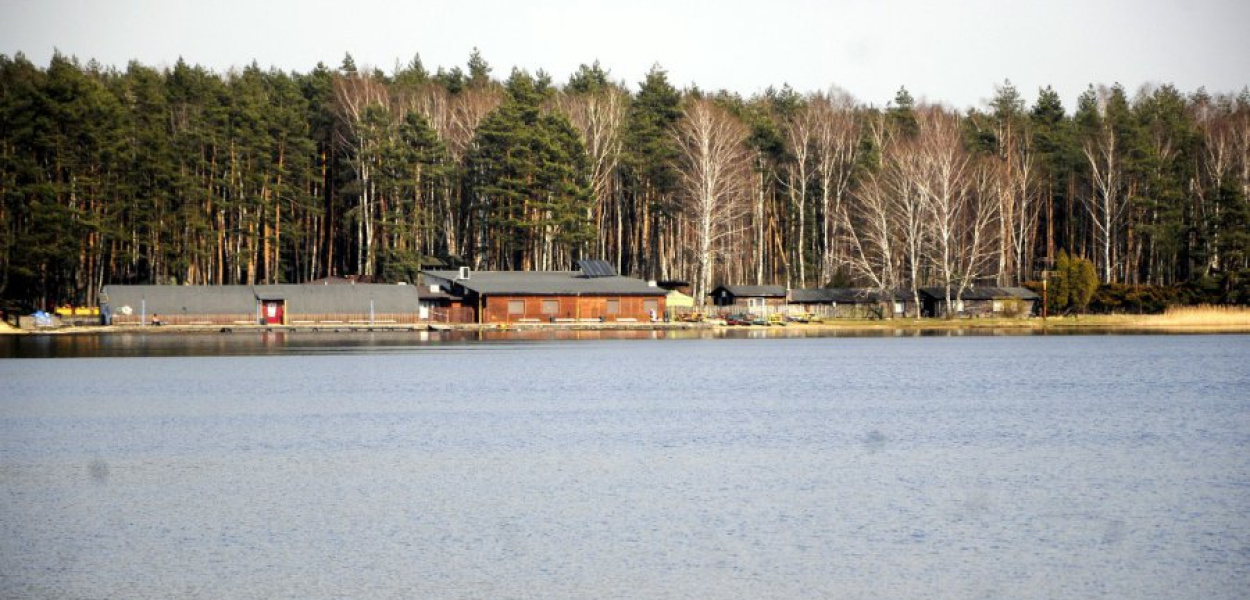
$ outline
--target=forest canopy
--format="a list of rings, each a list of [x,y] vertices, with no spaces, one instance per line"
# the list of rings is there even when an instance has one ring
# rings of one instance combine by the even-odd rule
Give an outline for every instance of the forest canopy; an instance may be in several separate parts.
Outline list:
[[[1211,302],[1247,302],[1250,231],[1250,92],[1215,94],[1160,85],[1129,91],[1118,85],[1091,85],[1070,107],[1048,86],[1029,99],[1009,82],[998,83],[988,106],[967,112],[915,101],[904,86],[886,106],[865,105],[839,89],[801,93],[783,85],[746,98],[734,93],[675,88],[658,65],[632,91],[597,63],[583,66],[564,83],[516,69],[502,79],[476,50],[463,68],[427,70],[418,56],[389,72],[357,66],[349,54],[336,69],[322,64],[306,74],[251,66],[221,74],[184,61],[159,69],[131,61],[123,70],[56,54],[46,68],[0,54],[0,294],[10,306],[92,305],[101,286],[112,283],[227,284],[302,282],[329,276],[355,276],[367,281],[410,281],[428,264],[465,265],[480,269],[570,269],[581,258],[603,258],[630,276],[691,281],[699,295],[718,283],[779,284],[794,288],[841,284],[911,292],[922,286],[944,286],[954,294],[977,284],[1018,285],[1035,278],[1058,256],[1087,259],[1103,284],[1189,287]]]

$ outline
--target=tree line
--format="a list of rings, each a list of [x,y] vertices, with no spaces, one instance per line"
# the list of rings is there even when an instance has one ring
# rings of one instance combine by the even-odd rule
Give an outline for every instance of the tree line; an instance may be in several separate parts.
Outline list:
[[[996,86],[986,108],[966,111],[915,102],[904,87],[882,108],[859,102],[839,89],[804,94],[783,86],[752,96],[675,87],[658,65],[631,91],[596,63],[582,66],[561,86],[543,72],[513,71],[502,81],[476,50],[464,67],[428,71],[417,56],[389,72],[357,67],[349,54],[337,69],[322,64],[305,74],[251,66],[222,74],[182,61],[162,70],[132,62],[123,70],[56,54],[45,69],[21,56],[0,56],[0,292],[13,306],[90,305],[107,283],[226,284],[301,282],[334,275],[377,281],[412,281],[429,264],[466,265],[481,269],[566,270],[582,257],[607,259],[622,273],[650,279],[687,280],[701,298],[716,283],[859,286],[915,292],[921,286],[941,286],[952,299],[972,285],[1018,285],[1042,277],[1059,255],[1088,258],[1103,284],[1178,288],[1203,301],[1246,303],[1250,264],[1250,94],[1184,93],[1168,85],[1144,87],[1131,95],[1120,86],[1089,86],[1070,111],[1051,88],[1042,88],[1031,105],[1009,81]]]

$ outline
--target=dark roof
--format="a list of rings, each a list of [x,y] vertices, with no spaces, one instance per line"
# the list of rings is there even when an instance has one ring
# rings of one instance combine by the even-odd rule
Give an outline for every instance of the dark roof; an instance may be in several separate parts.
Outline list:
[[[439,281],[427,280],[424,274],[419,274],[418,279],[419,295],[421,300],[426,301],[436,301],[459,300],[460,297],[449,293],[441,286]]]
[[[784,286],[774,285],[752,286],[748,285],[726,285],[719,286],[712,291],[712,295],[718,295],[721,290],[726,291],[736,297],[780,297],[784,298],[786,295],[786,289]]]
[[[286,301],[286,312],[291,313],[315,314],[320,313],[367,313],[371,311],[383,313],[404,313],[415,312],[418,307],[418,286],[391,284],[358,284],[351,285],[309,285],[287,284],[254,286],[257,298],[265,300],[281,299]]]
[[[882,292],[874,289],[860,288],[812,288],[810,289],[795,289],[790,291],[789,302],[797,304],[816,304],[829,303],[856,304],[875,303],[892,300],[906,302],[914,300],[908,291]]]
[[[121,314],[127,306],[134,315],[144,310],[148,314],[252,314],[256,312],[256,299],[252,286],[241,285],[211,286],[139,285],[107,285],[101,291],[100,302],[115,314]]]
[[[618,276],[618,274],[615,268],[609,262],[602,260],[592,260],[588,259],[579,261],[577,266],[584,276],[593,278]]]
[[[385,284],[310,284],[199,286],[156,285],[106,285],[101,292],[101,302],[117,312],[128,305],[134,313],[145,309],[148,314],[253,314],[257,309],[257,301],[261,299],[285,299],[288,313],[369,313],[371,300],[374,312],[402,313],[415,312],[418,306],[418,286]]]
[[[1009,299],[1032,300],[1040,300],[1040,296],[1027,288],[1019,287],[996,287],[980,286],[966,289],[961,296],[961,300],[1000,300]],[[944,287],[927,287],[920,289],[921,294],[926,295],[934,299],[945,301],[946,292]]]
[[[439,287],[427,286],[420,291],[420,299],[423,301],[440,301],[459,300],[463,297],[448,293]]]
[[[421,265],[426,268],[444,268],[450,266],[449,261],[439,257],[428,255],[424,255],[421,260]]]
[[[330,276],[324,278],[312,280],[307,282],[307,285],[351,285],[356,283],[356,281],[352,279],[336,276]]]
[[[458,286],[480,295],[636,295],[663,296],[668,292],[639,279],[621,276],[586,277],[579,271],[471,271],[468,279],[458,279],[459,271],[428,271],[424,274],[431,280],[442,279],[445,286]]]
[[[840,303],[846,304],[869,303],[875,303],[880,301],[881,295],[874,290],[849,288],[816,288],[812,289],[795,289],[790,292],[789,301],[793,303],[804,304]]]

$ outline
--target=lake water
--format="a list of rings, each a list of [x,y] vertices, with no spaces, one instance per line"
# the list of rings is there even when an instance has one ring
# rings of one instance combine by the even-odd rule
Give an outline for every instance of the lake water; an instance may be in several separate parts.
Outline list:
[[[431,598],[444,599],[1173,598],[1242,599],[1250,588],[1250,336],[1064,336],[473,341],[402,334],[270,337],[239,335],[122,337],[6,340],[8,356],[91,356],[0,360],[0,598]]]

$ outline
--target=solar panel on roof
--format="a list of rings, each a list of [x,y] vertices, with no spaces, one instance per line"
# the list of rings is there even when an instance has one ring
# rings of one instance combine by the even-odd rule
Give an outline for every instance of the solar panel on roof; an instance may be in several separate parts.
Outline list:
[[[618,275],[612,265],[606,261],[602,260],[583,260],[578,263],[579,268],[585,276],[590,278],[611,277]]]

